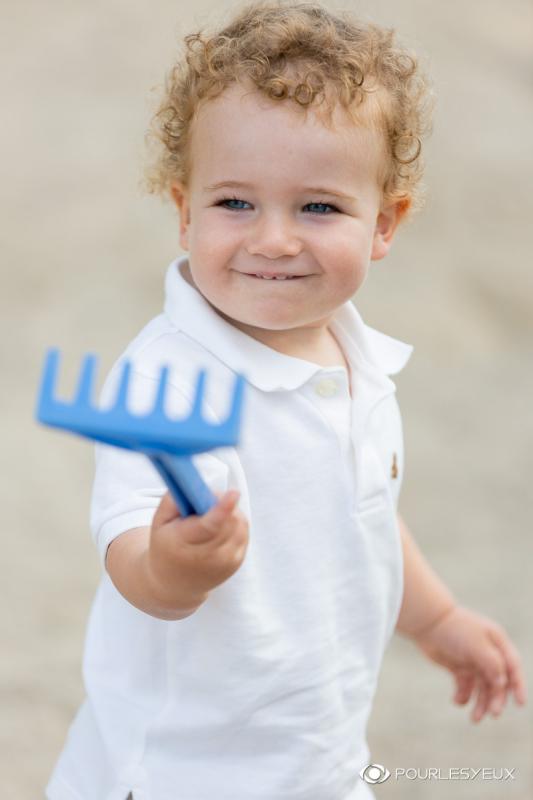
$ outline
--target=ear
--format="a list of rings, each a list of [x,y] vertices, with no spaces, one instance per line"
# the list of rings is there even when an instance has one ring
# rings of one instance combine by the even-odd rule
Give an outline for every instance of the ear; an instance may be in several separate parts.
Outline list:
[[[371,256],[371,260],[377,260],[381,259],[387,255],[391,247],[396,230],[400,222],[408,210],[411,204],[410,198],[404,198],[382,208],[377,217],[372,246]]]
[[[180,220],[180,234],[179,239],[182,249],[189,251],[189,244],[188,237],[190,221],[190,216],[189,193],[187,188],[179,182],[172,183],[170,190],[173,200],[178,209]]]

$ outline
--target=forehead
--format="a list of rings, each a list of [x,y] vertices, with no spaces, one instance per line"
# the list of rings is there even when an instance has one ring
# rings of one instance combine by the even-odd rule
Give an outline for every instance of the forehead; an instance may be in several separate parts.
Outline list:
[[[382,144],[379,134],[369,126],[356,123],[338,103],[333,108],[330,125],[319,109],[298,107],[291,101],[275,101],[239,83],[234,83],[214,100],[207,100],[199,109],[192,128],[190,155],[193,179],[207,176],[211,179],[235,178],[235,173],[251,181],[255,172],[263,181],[267,172],[270,180],[308,180],[311,176],[329,182],[338,178],[345,183],[351,178],[358,181],[375,180],[382,157]]]

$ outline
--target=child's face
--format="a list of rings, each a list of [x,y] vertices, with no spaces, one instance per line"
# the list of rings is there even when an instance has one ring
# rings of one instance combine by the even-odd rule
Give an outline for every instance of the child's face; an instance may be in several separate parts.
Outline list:
[[[336,309],[356,293],[367,275],[370,261],[382,258],[388,252],[400,215],[399,205],[381,209],[377,176],[382,154],[378,135],[365,128],[353,126],[340,108],[335,109],[334,128],[328,130],[313,111],[305,117],[287,103],[275,102],[236,83],[217,98],[203,105],[194,124],[190,153],[192,167],[188,190],[176,184],[172,193],[180,211],[182,247],[188,251],[192,280],[203,295],[226,319],[259,340],[266,330],[290,337],[290,331],[326,327]],[[295,276],[284,280],[260,278],[257,274]]]

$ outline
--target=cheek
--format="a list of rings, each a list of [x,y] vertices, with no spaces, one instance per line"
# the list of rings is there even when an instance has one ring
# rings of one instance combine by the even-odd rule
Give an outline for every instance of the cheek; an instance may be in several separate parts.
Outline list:
[[[320,260],[329,277],[330,298],[333,303],[340,304],[352,298],[363,284],[367,275],[370,262],[371,244],[367,236],[357,235],[356,231],[331,240],[330,247],[322,245]]]
[[[315,257],[322,264],[340,281],[353,279],[354,275],[365,271],[369,262],[372,243],[367,230],[358,229],[356,225],[345,225],[330,235],[316,238],[314,244]]]
[[[367,259],[371,250],[372,238],[372,228],[365,220],[345,216],[334,225],[328,226],[313,232],[313,246],[316,252],[321,252],[322,256],[344,261],[350,260],[359,261]]]
[[[240,241],[240,234],[233,226],[216,214],[206,214],[198,216],[194,226],[191,226],[190,243],[190,250],[194,250],[197,254],[202,256],[202,260],[214,264],[230,257]]]

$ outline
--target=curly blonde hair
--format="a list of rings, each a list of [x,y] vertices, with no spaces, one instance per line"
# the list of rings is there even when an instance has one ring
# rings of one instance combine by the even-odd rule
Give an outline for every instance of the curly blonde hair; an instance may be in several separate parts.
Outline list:
[[[295,2],[291,0],[256,0],[240,9],[227,25],[209,34],[203,30],[184,36],[185,50],[166,76],[163,94],[145,138],[146,144],[153,149],[153,160],[145,165],[143,187],[148,193],[168,196],[173,181],[187,186],[190,177],[189,148],[192,125],[200,105],[216,97],[237,80],[247,82],[273,100],[289,102],[302,109],[321,106],[325,124],[330,125],[335,104],[340,104],[357,124],[365,124],[382,133],[386,155],[379,178],[384,202],[402,201],[405,211],[413,212],[423,205],[422,172],[422,138],[431,131],[432,95],[427,78],[420,72],[417,56],[397,43],[395,31],[355,18],[346,12],[335,15],[316,2]]]

